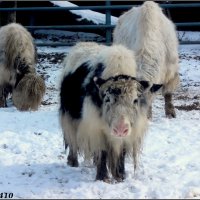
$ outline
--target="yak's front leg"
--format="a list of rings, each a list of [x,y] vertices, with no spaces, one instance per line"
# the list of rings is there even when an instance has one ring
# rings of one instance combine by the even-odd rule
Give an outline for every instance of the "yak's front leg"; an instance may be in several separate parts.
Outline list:
[[[109,180],[107,166],[107,152],[105,151],[101,151],[101,153],[99,157],[98,156],[97,165],[97,171],[96,180],[103,180],[105,182],[110,182]]]
[[[78,150],[76,138],[76,130],[74,125],[73,127],[73,120],[66,114],[62,114],[61,117],[61,124],[63,131],[63,140],[64,138],[65,151],[68,147],[69,149],[69,153],[67,159],[67,164],[72,167],[78,167]]]
[[[69,149],[69,154],[67,158],[68,162],[67,160],[67,164],[71,166],[72,167],[78,167],[78,158],[77,151],[74,151],[70,146]]]
[[[175,110],[174,107],[172,100],[172,94],[170,93],[168,93],[164,95],[165,103],[165,111],[166,117],[171,118],[175,118],[176,116]]]
[[[115,167],[112,170],[113,177],[119,182],[123,181],[125,178],[125,157],[126,153],[125,149],[123,149],[120,154]]]
[[[147,117],[149,120],[152,120],[152,106],[151,104],[148,108]]]
[[[4,88],[3,86],[0,86],[0,107],[7,107],[6,100],[6,98]]]

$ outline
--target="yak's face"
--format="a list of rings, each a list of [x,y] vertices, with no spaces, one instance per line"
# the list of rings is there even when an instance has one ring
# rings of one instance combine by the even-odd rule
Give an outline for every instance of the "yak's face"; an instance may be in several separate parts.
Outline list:
[[[14,105],[20,110],[22,111],[31,110],[37,110],[39,106],[41,103],[43,96],[45,92],[45,83],[43,79],[39,76],[35,74],[30,73],[23,76],[23,77],[16,86],[13,91],[12,97]]]
[[[135,78],[124,75],[118,75],[120,76],[113,77],[106,80],[99,78],[95,80],[96,84],[99,89],[99,94],[103,102],[102,107],[102,116],[108,125],[111,133],[112,134],[118,137],[124,137],[130,135],[132,127],[136,125],[140,111],[141,105],[139,100],[144,99],[143,91],[149,87],[149,83],[146,81],[137,81]]]

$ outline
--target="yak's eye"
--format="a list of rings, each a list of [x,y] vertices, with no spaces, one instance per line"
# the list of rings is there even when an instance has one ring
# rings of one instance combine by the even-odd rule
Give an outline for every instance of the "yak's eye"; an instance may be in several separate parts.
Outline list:
[[[138,99],[136,99],[132,102],[135,104],[138,104]]]
[[[106,95],[105,93],[102,93],[102,98],[104,99]]]
[[[105,100],[106,103],[110,102],[110,98],[108,97],[106,97]]]

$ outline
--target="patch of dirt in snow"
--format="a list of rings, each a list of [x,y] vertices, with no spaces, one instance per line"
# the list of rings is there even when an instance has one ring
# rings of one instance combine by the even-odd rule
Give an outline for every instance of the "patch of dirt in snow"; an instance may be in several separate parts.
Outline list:
[[[105,38],[100,35],[93,33],[75,32],[68,31],[50,30],[38,30],[34,32],[34,38],[36,38],[36,41],[45,42],[62,42],[67,44],[70,46],[71,46],[78,42],[85,41],[85,42],[87,41],[105,42]]]
[[[200,103],[198,102],[193,102],[192,104],[186,105],[175,106],[175,108],[177,108],[179,110],[191,111],[192,110],[200,110]]]
[[[63,53],[39,53],[38,55],[39,63],[48,61],[49,64],[60,64],[65,56],[65,54]]]
[[[181,59],[185,59],[188,60],[192,59],[200,61],[200,56],[198,55],[187,55],[183,53],[179,55],[180,60]]]
[[[58,104],[58,97],[59,79],[61,74],[62,68],[62,64],[63,60],[66,55],[66,53],[56,53],[58,52],[50,53],[52,52],[47,53],[43,52],[39,52],[38,55],[38,61],[37,72],[42,76],[45,81],[46,85],[46,92],[43,102],[42,100],[42,105],[46,106],[44,105]]]

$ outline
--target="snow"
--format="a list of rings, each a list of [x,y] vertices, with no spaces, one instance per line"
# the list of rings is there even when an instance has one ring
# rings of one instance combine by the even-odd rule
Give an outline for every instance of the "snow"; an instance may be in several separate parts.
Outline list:
[[[75,14],[80,16],[81,17],[80,20],[85,19],[86,19],[93,22],[93,23],[98,24],[105,24],[105,14],[101,14],[101,13],[89,10],[71,10],[69,11]],[[70,2],[66,1],[51,1],[51,3],[53,3],[55,5],[62,7],[76,7],[78,6]],[[116,23],[118,19],[117,17],[111,16],[111,24],[116,24]]]
[[[178,38],[182,41],[200,41],[200,32],[195,31],[197,32],[189,31],[178,31]]]
[[[84,162],[80,156],[79,161],[81,166],[77,168],[68,167],[66,163],[67,155],[64,150],[61,127],[60,127],[58,115],[59,103],[59,81],[62,70],[62,59],[70,51],[70,47],[61,47],[57,48],[45,47],[38,48],[39,56],[39,63],[36,70],[45,78],[47,89],[43,102],[38,111],[33,112],[20,112],[13,105],[10,98],[7,108],[0,108],[0,176],[0,193],[4,192],[13,193],[14,198],[28,198],[85,199],[130,199],[149,198],[153,199],[164,198],[200,198],[200,153],[199,149],[200,145],[200,114],[199,110],[200,88],[200,45],[181,45],[179,50],[180,56],[180,66],[181,84],[176,93],[174,99],[177,114],[177,118],[173,119],[167,119],[164,115],[163,100],[160,95],[156,98],[153,108],[153,119],[149,124],[149,129],[146,135],[143,149],[138,170],[134,173],[133,168],[133,164],[129,158],[126,159],[126,178],[123,182],[110,184],[99,181],[95,181],[96,170],[94,166]],[[190,111],[187,111],[187,106],[195,105]]]

